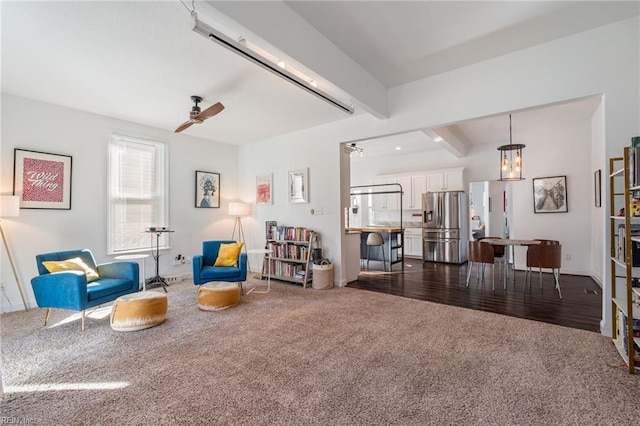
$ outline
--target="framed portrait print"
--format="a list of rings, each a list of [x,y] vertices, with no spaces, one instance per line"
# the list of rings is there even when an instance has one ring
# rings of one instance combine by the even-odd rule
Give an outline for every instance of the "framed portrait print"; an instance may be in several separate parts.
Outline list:
[[[20,196],[20,208],[29,209],[52,209],[71,210],[71,202],[72,156],[25,150],[15,148],[14,153],[14,179],[13,194]]]
[[[256,204],[273,204],[272,191],[272,173],[267,175],[259,176],[256,177]]]
[[[201,171],[195,171],[195,208],[220,208],[220,174],[211,172]]]
[[[288,172],[288,197],[289,203],[305,203],[309,202],[308,191],[308,168],[297,170]]]
[[[555,176],[553,177],[533,178],[533,185],[534,207],[534,213],[557,213],[568,212],[566,178],[566,176]]]

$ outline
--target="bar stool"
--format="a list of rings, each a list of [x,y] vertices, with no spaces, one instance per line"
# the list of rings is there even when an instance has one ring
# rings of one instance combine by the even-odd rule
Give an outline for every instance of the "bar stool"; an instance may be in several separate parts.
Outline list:
[[[386,271],[386,262],[384,254],[384,241],[382,235],[379,233],[370,233],[367,237],[366,243],[367,247],[367,269],[369,269],[370,253],[370,247],[377,246],[381,247],[382,256],[383,262],[383,271]]]

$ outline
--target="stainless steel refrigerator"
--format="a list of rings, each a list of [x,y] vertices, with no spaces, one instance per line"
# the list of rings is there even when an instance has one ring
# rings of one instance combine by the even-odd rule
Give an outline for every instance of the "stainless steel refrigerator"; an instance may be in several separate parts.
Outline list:
[[[466,194],[461,191],[449,192],[429,192],[422,195],[423,221],[423,260],[426,261],[462,264],[467,261],[468,233],[468,199]]]

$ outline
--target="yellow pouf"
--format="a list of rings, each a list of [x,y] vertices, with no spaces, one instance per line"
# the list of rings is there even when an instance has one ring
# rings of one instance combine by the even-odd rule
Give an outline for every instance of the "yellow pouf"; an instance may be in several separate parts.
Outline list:
[[[197,305],[201,310],[216,311],[226,309],[234,306],[239,303],[241,290],[238,283],[216,282],[212,282],[200,286],[198,291],[197,300]]]
[[[168,300],[166,294],[150,291],[145,291],[122,296],[116,299],[113,305],[110,318],[111,328],[117,331],[136,331],[152,327],[160,324],[166,320],[166,315],[168,304]]]

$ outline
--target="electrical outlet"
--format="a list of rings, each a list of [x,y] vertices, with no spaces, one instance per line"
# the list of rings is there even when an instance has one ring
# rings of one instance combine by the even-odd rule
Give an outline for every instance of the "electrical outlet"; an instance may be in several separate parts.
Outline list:
[[[189,264],[191,264],[192,259],[189,257],[185,257],[184,259],[183,257],[184,263]]]

